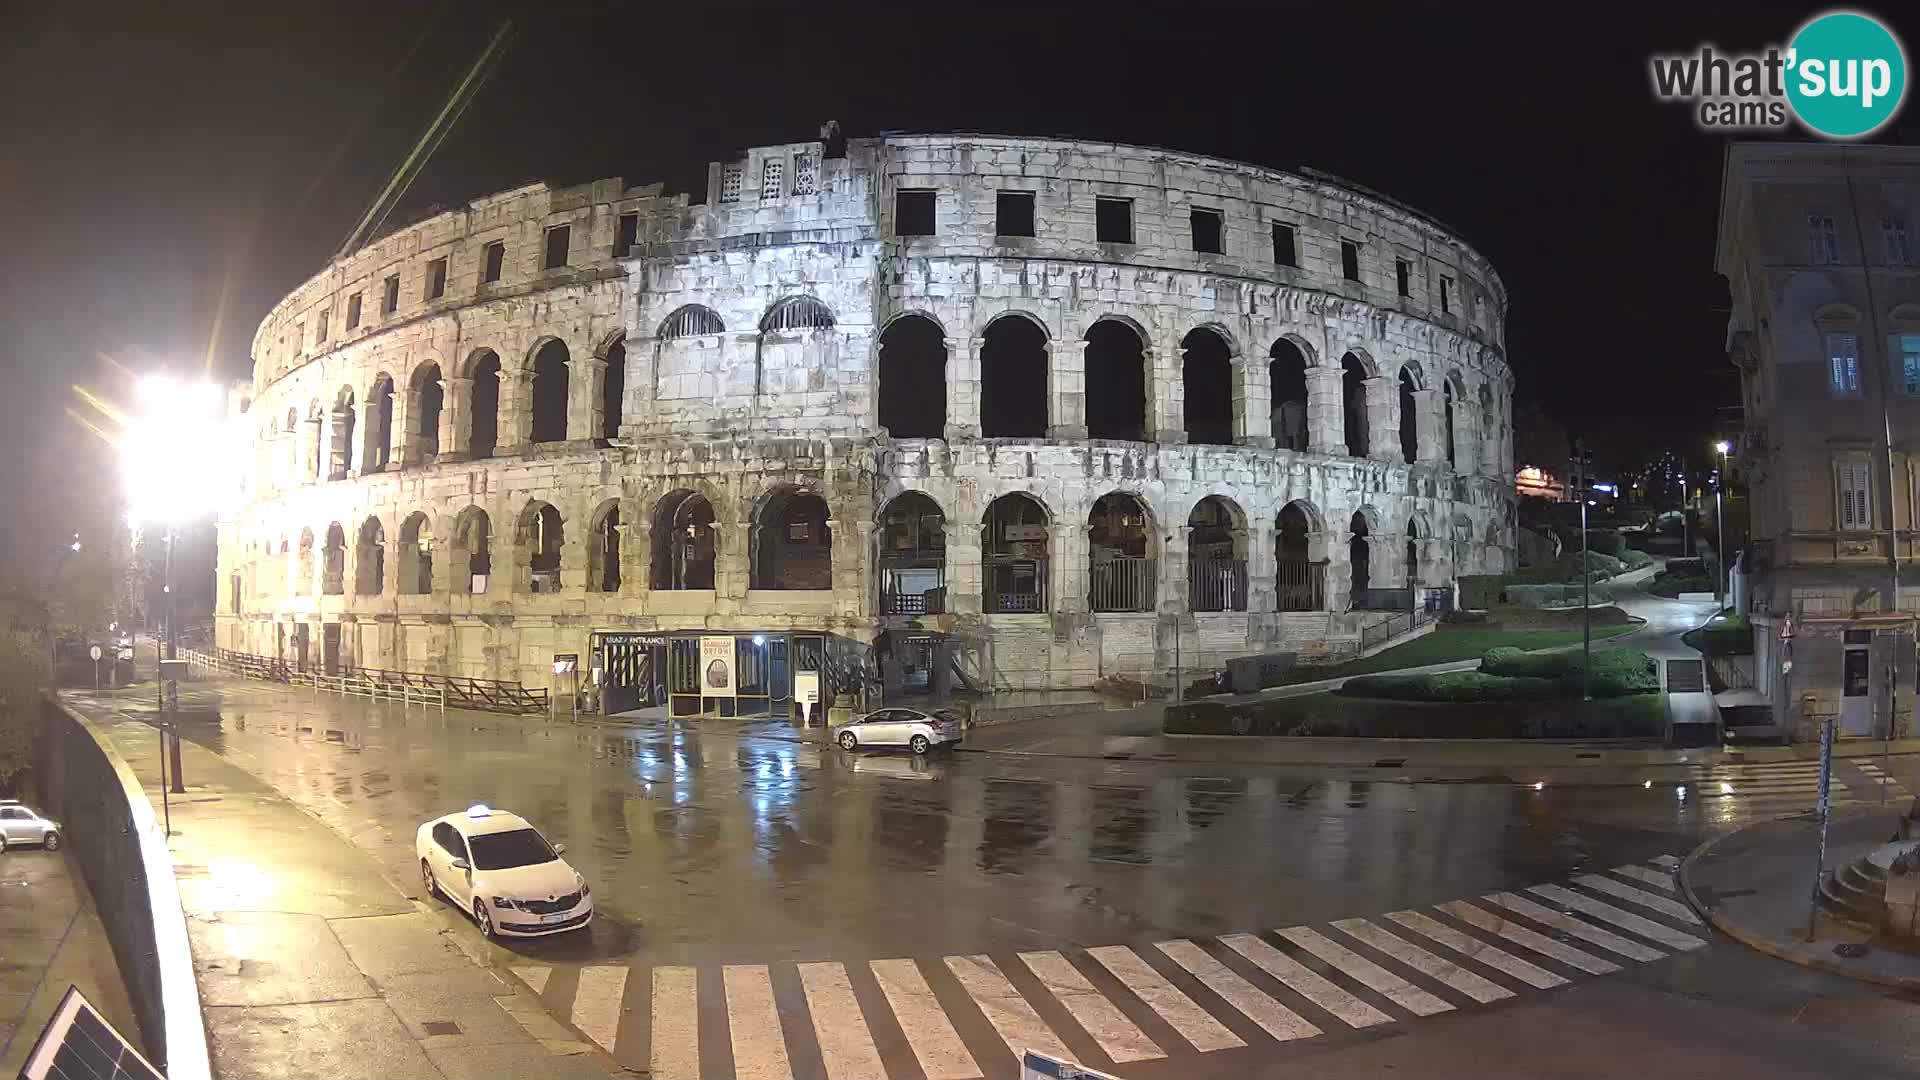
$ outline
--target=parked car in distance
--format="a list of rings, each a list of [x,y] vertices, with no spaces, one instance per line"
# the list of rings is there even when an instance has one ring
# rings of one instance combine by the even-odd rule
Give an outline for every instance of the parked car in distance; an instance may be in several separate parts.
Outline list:
[[[49,851],[58,850],[63,840],[60,823],[43,817],[16,800],[0,800],[0,850],[19,845],[38,845]]]
[[[950,746],[961,741],[963,721],[959,714],[947,708],[930,711],[895,706],[878,709],[856,720],[832,729],[832,739],[844,750],[851,751],[864,746],[905,746],[916,754],[924,754],[937,746]]]
[[[526,819],[504,811],[477,804],[467,810],[433,819],[417,827],[416,855],[427,896],[441,895],[470,912],[484,936],[540,936],[586,927],[593,917],[594,906],[590,888],[582,876],[560,857],[565,845],[551,845]]]

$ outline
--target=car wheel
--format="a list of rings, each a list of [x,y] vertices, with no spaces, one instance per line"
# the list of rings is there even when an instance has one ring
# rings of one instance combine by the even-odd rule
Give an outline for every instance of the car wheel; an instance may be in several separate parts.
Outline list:
[[[439,892],[437,884],[427,860],[422,859],[420,863],[423,885],[426,897],[430,900],[435,898]]]
[[[853,732],[847,731],[841,733],[837,740],[840,747],[844,750],[851,751],[857,748],[858,742],[856,735]]]
[[[51,831],[45,834],[43,841],[44,849],[48,851],[55,851],[59,849],[61,844],[61,837],[59,832],[55,831]]]
[[[923,735],[916,734],[910,739],[909,746],[912,752],[917,755],[924,755],[929,751],[931,744],[929,739]]]
[[[479,899],[474,899],[473,907],[475,918],[483,937],[490,939],[496,937],[496,930],[485,903]]]

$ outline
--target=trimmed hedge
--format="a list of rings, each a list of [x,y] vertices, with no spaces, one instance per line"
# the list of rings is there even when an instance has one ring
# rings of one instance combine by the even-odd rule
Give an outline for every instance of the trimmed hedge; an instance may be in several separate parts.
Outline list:
[[[1362,697],[1402,701],[1441,702],[1468,702],[1546,700],[1562,696],[1561,687],[1550,678],[1510,678],[1473,671],[1413,675],[1360,676],[1350,679],[1334,693],[1348,697]]]
[[[1502,603],[1501,591],[1505,581],[1504,575],[1492,574],[1488,575],[1462,575],[1457,578],[1460,594],[1460,607],[1467,609],[1489,609]]]
[[[1576,739],[1661,738],[1665,727],[1665,705],[1659,695],[1638,695],[1590,700],[1559,700],[1545,706],[1538,700],[1449,702],[1424,702],[1352,697],[1324,693],[1230,704],[1212,699],[1166,708],[1162,730],[1172,735],[1320,736],[1385,738]]]
[[[1560,604],[1580,605],[1583,595],[1583,589],[1578,583],[1570,584],[1513,584],[1506,586],[1504,591],[1508,603],[1519,607],[1542,608]],[[1614,599],[1611,589],[1602,583],[1589,586],[1592,601],[1596,603],[1609,603]]]
[[[1716,582],[1712,576],[1704,572],[1693,574],[1677,574],[1669,569],[1656,574],[1647,587],[1648,591],[1655,595],[1672,598],[1686,592],[1710,593],[1716,590]]]
[[[1625,548],[1620,555],[1621,560],[1626,569],[1630,571],[1641,569],[1652,564],[1654,559],[1644,551],[1631,548]]]
[[[1581,692],[1582,653],[1571,650],[1554,653],[1529,653],[1510,648],[1495,648],[1483,656],[1479,671],[1488,675],[1529,680],[1537,679],[1553,681],[1564,693],[1575,695]],[[1588,691],[1597,697],[1657,692],[1661,686],[1655,661],[1644,653],[1629,649],[1610,649],[1592,654]]]

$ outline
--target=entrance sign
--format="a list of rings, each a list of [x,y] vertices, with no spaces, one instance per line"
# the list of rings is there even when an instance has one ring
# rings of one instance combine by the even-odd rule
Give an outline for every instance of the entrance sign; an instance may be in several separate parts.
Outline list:
[[[700,638],[700,666],[702,695],[709,697],[735,697],[735,637],[728,636],[708,636]]]
[[[803,723],[810,726],[820,704],[820,673],[813,671],[798,671],[793,674],[792,694],[794,702],[800,706]]]
[[[579,658],[578,654],[554,654],[553,669],[554,674],[564,674],[577,673]]]
[[[1034,1051],[1028,1050],[1023,1054],[1021,1080],[1118,1080],[1109,1074],[1090,1069]]]
[[[90,647],[89,654],[91,659],[97,662],[103,658],[103,649],[97,644]]]

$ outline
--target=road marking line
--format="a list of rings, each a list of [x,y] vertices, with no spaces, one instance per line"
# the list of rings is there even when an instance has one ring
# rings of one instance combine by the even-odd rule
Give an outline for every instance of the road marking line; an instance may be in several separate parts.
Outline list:
[[[1701,921],[1689,907],[1676,901],[1650,893],[1599,875],[1589,874],[1577,876],[1572,880],[1576,883],[1652,910],[1681,922],[1693,925],[1702,925]]]
[[[1669,892],[1677,891],[1670,874],[1660,872],[1633,865],[1626,865],[1612,869],[1613,873],[1652,885]]]
[[[928,1080],[973,1080],[982,1076],[980,1069],[955,1031],[914,960],[910,959],[872,960],[869,965]]]
[[[1164,1058],[1166,1053],[1092,985],[1081,972],[1057,951],[1019,952],[1019,957],[1101,1048],[1111,1061],[1118,1063]]]
[[[512,971],[537,994],[543,993],[553,969],[549,966],[537,965],[513,966]]]
[[[1686,950],[1701,948],[1707,944],[1705,940],[1652,921],[1613,906],[1558,886],[1543,885],[1531,887],[1529,891],[1568,906],[1643,937],[1677,949]]]
[[[1649,860],[1650,863],[1671,869],[1677,867],[1682,860],[1669,854],[1657,856]]]
[[[944,958],[946,965],[1002,1038],[1016,1059],[1029,1049],[1072,1061],[1073,1055],[987,955],[977,954],[970,956],[949,956]]]
[[[1327,963],[1417,1015],[1425,1016],[1453,1010],[1452,1004],[1412,984],[1406,980],[1310,928],[1302,926],[1277,931],[1280,935]]]
[[[651,1024],[650,1069],[653,1080],[700,1080],[697,1010],[697,977],[695,968],[666,966],[653,968],[651,983]]]
[[[1439,904],[1437,908],[1469,924],[1590,974],[1609,974],[1621,970],[1618,965],[1531,930],[1502,915],[1489,912],[1462,900]]]
[[[1513,992],[1430,952],[1364,919],[1348,919],[1332,922],[1334,927],[1413,969],[1438,980],[1482,1004],[1515,996]]]
[[[1356,997],[1280,951],[1258,936],[1250,934],[1221,936],[1220,941],[1272,976],[1352,1027],[1363,1027],[1394,1022],[1392,1017]]]
[[[773,995],[768,968],[764,965],[724,965],[723,972],[730,1036],[733,1052],[736,1080],[792,1080],[791,1068]]]
[[[1386,917],[1402,926],[1428,937],[1442,945],[1518,979],[1537,989],[1546,989],[1569,984],[1567,979],[1443,924],[1420,912],[1410,910],[1390,913]]]
[[[1582,921],[1560,912],[1551,910],[1511,893],[1488,894],[1487,899],[1547,926],[1564,931],[1613,952],[1637,961],[1650,961],[1664,958],[1666,954]]]
[[[613,1052],[618,1029],[622,1003],[630,970],[626,967],[588,966],[579,970],[579,983],[574,999],[570,1017],[573,1025],[609,1053]]]
[[[1203,1052],[1245,1046],[1246,1044],[1170,983],[1131,949],[1121,946],[1104,946],[1087,950],[1089,955],[1104,967],[1196,1049]]]
[[[1276,1039],[1282,1042],[1321,1035],[1320,1029],[1257,988],[1192,942],[1184,939],[1157,943],[1157,948],[1225,1001]]]
[[[835,961],[797,964],[826,1072],[830,1080],[886,1080],[886,1072],[844,967]]]

